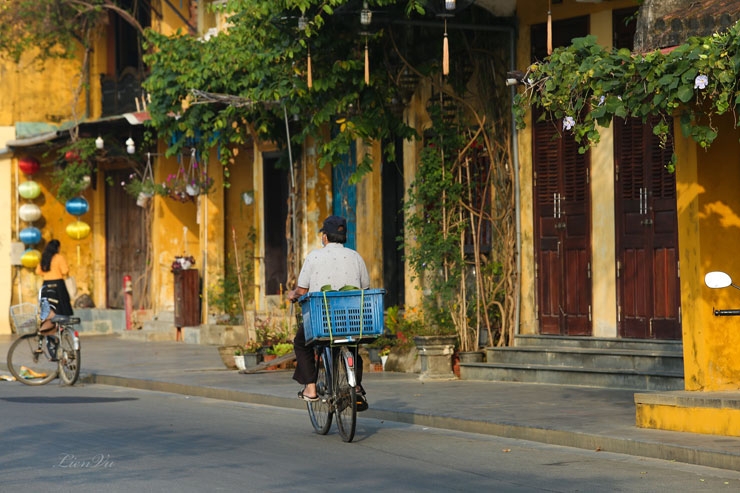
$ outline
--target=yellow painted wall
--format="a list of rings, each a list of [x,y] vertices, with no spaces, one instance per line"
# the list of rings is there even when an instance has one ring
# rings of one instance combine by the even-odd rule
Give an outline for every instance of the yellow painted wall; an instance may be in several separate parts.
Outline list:
[[[382,167],[381,160],[382,150],[379,142],[367,143],[369,150],[376,158],[373,164],[373,171],[364,177],[357,187],[356,234],[357,242],[357,250],[365,261],[370,275],[371,288],[379,288],[383,286],[382,203],[380,194],[382,190],[381,177]],[[360,142],[357,146],[358,162],[365,151],[366,144]]]
[[[740,437],[740,410],[729,408],[701,407],[686,407],[663,405],[651,405],[643,404],[636,407],[636,423],[637,427],[665,430]]]
[[[736,247],[740,242],[740,195],[737,191],[740,184],[740,132],[733,128],[732,118],[723,117],[713,122],[719,129],[719,136],[707,151],[702,150],[692,141],[677,138],[677,175],[684,359],[686,389],[710,391],[736,389],[740,388],[740,319],[735,317],[713,317],[712,308],[740,308],[740,292],[732,288],[713,290],[706,287],[703,282],[704,275],[711,270],[723,270],[740,281],[740,268]]]
[[[590,173],[592,224],[592,334],[596,337],[617,337],[617,317],[616,276],[615,261],[616,257],[615,216],[614,211],[615,191],[613,126],[606,128],[599,128],[600,144],[591,150],[591,169]],[[612,49],[612,10],[601,10],[591,15],[591,31],[606,48]]]
[[[14,170],[12,159],[8,156],[0,156],[0,210],[12,210],[12,198],[16,193],[12,187]],[[3,214],[0,218],[0,259],[10,259],[12,238],[11,232],[13,223],[11,214]],[[0,313],[7,314],[9,310],[13,285],[9,282],[5,282],[0,292]],[[4,148],[7,141],[14,138],[14,128],[9,126],[0,126],[0,148]],[[16,268],[8,262],[0,262],[0,279],[10,280]],[[9,318],[5,316],[0,316],[0,334],[7,334],[11,333]]]

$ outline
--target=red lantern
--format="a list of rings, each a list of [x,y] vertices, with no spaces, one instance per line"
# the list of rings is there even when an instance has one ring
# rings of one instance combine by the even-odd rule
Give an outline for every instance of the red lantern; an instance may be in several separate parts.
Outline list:
[[[40,164],[38,160],[32,157],[24,157],[19,160],[18,164],[19,168],[24,174],[28,175],[32,175],[37,172],[40,168]]]
[[[65,160],[70,163],[79,161],[80,156],[79,155],[78,151],[74,150],[70,150],[65,153]]]

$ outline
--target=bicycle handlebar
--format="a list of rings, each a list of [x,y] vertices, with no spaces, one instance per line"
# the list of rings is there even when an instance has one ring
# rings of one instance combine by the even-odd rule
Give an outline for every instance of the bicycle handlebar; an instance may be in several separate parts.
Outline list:
[[[714,316],[740,316],[740,309],[726,309],[722,310],[715,309],[713,312]]]

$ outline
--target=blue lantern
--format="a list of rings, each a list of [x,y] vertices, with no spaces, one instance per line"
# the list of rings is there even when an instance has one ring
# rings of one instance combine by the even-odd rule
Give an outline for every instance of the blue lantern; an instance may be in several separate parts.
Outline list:
[[[66,211],[70,214],[74,216],[79,216],[85,214],[89,209],[88,203],[85,198],[81,197],[75,197],[68,200],[65,205]]]
[[[42,236],[41,232],[38,228],[34,227],[27,227],[20,231],[19,236],[21,242],[28,246],[32,246],[38,244],[41,240]]]

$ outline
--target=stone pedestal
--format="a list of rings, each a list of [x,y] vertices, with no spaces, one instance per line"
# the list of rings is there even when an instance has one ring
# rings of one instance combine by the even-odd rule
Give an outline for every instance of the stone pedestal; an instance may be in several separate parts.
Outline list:
[[[414,342],[417,348],[421,363],[421,369],[420,380],[448,380],[457,379],[452,369],[452,358],[457,338],[454,334],[450,336],[418,336],[414,337]]]

